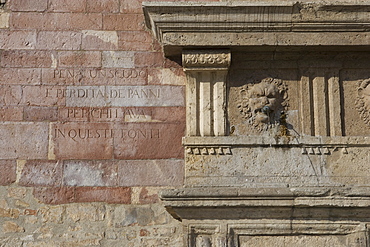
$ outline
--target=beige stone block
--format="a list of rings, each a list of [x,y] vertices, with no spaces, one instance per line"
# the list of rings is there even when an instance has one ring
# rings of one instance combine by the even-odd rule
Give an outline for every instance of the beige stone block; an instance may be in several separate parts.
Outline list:
[[[9,26],[9,20],[10,14],[5,12],[1,13],[0,14],[0,28],[8,28]]]
[[[134,52],[122,51],[103,51],[102,56],[102,67],[105,68],[134,68]]]
[[[24,232],[24,228],[20,226],[14,222],[10,221],[5,221],[3,225],[2,226],[2,231],[5,233],[9,233]]]

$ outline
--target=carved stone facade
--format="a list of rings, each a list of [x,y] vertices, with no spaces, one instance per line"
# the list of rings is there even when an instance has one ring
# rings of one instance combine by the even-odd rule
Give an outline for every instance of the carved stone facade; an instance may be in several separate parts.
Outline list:
[[[202,246],[232,247],[261,246],[369,246],[369,189],[370,107],[370,46],[367,41],[369,36],[370,3],[291,3],[285,2],[253,3],[238,2],[234,3],[205,3],[193,4],[147,3],[144,7],[148,25],[161,43],[167,56],[175,59],[182,55],[182,63],[188,79],[186,86],[187,134],[182,140],[185,147],[185,185],[175,190],[163,191],[162,198],[168,211],[177,219],[182,220],[185,231],[185,246],[197,247]]]

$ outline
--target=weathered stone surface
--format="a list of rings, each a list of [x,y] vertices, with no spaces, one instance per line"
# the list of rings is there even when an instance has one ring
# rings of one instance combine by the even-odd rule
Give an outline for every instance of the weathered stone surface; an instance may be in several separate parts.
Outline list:
[[[160,160],[150,161],[131,160],[127,161],[120,161],[118,164],[118,168],[119,186],[167,186],[182,185],[183,181],[183,161],[179,160]]]
[[[78,187],[80,188],[76,188],[76,196],[75,201],[78,202],[104,202],[118,204],[130,204],[131,202],[131,188],[118,187],[114,188],[110,187]]]
[[[30,159],[42,159],[47,158],[48,134],[48,124],[44,123],[29,123],[25,122],[23,123],[4,123],[0,124],[0,132],[2,137],[0,140],[0,156],[4,159],[13,159],[17,158]]]
[[[63,162],[53,161],[44,161],[39,160],[35,161],[29,161],[23,166],[21,177],[18,184],[25,186],[60,186],[62,182],[63,166]]]
[[[24,110],[24,120],[29,121],[56,121],[58,118],[58,112],[56,107],[25,107]]]
[[[52,137],[50,145],[52,145],[53,149],[49,151],[49,155],[55,156],[58,159],[109,159],[113,158],[113,144],[114,130],[112,125],[108,123],[86,123],[82,124],[78,123],[57,123],[55,124],[51,124],[51,133]]]
[[[184,130],[184,124],[178,123],[154,123],[137,123],[115,124],[115,127],[117,136],[113,142],[115,147],[114,156],[117,159],[155,159],[178,158],[183,158],[183,148],[181,144],[181,136],[183,136]]]
[[[16,162],[12,160],[0,160],[0,185],[2,186],[9,185],[15,182],[16,180]]]

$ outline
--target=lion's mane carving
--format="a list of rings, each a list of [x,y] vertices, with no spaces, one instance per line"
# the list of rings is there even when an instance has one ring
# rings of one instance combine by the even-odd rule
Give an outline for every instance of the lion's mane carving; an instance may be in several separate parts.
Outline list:
[[[240,97],[241,101],[238,105],[240,111],[250,124],[259,131],[266,130],[279,124],[281,113],[287,105],[287,88],[281,79],[267,78],[262,80],[254,83],[247,84],[241,87],[240,92]]]

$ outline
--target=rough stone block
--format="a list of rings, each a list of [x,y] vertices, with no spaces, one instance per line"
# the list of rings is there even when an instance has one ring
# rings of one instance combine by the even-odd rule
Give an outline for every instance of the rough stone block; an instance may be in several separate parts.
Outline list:
[[[144,26],[144,18],[142,14],[107,14],[103,15],[103,29],[106,30],[127,31],[140,31],[145,29]]]
[[[183,184],[184,168],[183,169],[184,163],[182,160],[129,160],[125,161],[119,161],[118,166],[119,186],[180,186]]]
[[[1,32],[0,33],[0,49],[35,49],[36,41],[36,32],[34,31],[3,31]]]
[[[81,30],[98,29],[98,30],[102,28],[102,15],[98,13],[92,13],[88,14],[82,13],[13,13],[10,19],[11,27],[18,29],[26,29],[49,30]]]
[[[134,68],[134,54],[133,52],[121,51],[103,51],[102,56],[102,67],[109,68]]]
[[[26,162],[22,171],[20,181],[19,179],[19,184],[25,186],[60,186],[62,182],[63,167],[63,163],[58,161],[33,160]]]
[[[135,55],[135,67],[148,67],[152,68],[159,67],[163,67],[165,59],[163,53],[159,52],[136,52]]]
[[[55,12],[85,12],[86,10],[86,0],[50,0],[49,3],[49,10]]]
[[[21,86],[5,85],[0,85],[0,105],[10,106],[11,105],[18,105],[20,102],[22,98],[22,90]]]
[[[177,68],[172,68],[174,69],[168,68],[159,68],[157,69],[149,69],[148,74],[148,84],[161,84],[166,85],[170,84],[175,85],[185,85],[186,81],[186,77],[184,72],[183,69]]]
[[[2,226],[2,232],[5,233],[15,233],[24,232],[24,228],[20,226],[16,223],[12,221],[5,221]]]
[[[51,129],[52,139],[50,144],[53,148],[49,151],[49,155],[54,156],[58,159],[111,159],[113,156],[113,144],[114,130],[111,124],[107,123],[87,123],[83,124],[79,123],[56,123],[51,125]]]
[[[66,31],[57,31],[59,32],[51,31],[42,31],[38,33],[37,40],[37,46],[36,44],[37,49],[50,50],[77,50],[81,49],[81,45],[82,35],[80,32]]]
[[[41,69],[29,68],[31,69],[23,68],[16,69],[10,68],[0,68],[0,84],[12,84],[29,85],[33,85],[40,84],[41,80]]]
[[[54,107],[34,107],[30,106],[32,107],[24,107],[24,120],[29,121],[56,121],[58,118],[58,108]]]
[[[1,55],[1,61],[0,63],[2,67],[20,67],[27,68],[34,67],[36,68],[49,67],[52,65],[52,61],[51,52],[47,51],[42,51],[20,50],[4,50]]]
[[[76,196],[75,201],[78,202],[101,202],[112,203],[127,204],[131,203],[131,188],[117,187],[77,187],[76,190]]]
[[[151,33],[150,33],[146,31],[127,31],[123,32],[118,32],[119,42],[118,41],[118,46],[120,50],[131,51],[143,51],[152,50],[153,44],[153,39]]]
[[[75,52],[69,51],[62,51],[58,53],[59,61],[59,66],[64,67],[101,67],[101,53],[97,51],[73,51]]]
[[[0,120],[3,121],[22,121],[23,119],[23,108],[21,107],[1,107],[0,110]]]
[[[124,13],[136,13],[141,14],[142,12],[142,0],[121,0],[121,12]]]
[[[100,13],[105,12],[112,13],[116,13],[120,11],[119,0],[103,0],[99,1],[91,0],[87,0],[87,11],[90,12],[96,12]]]
[[[62,94],[64,87],[60,86],[24,86],[23,89],[22,99],[20,103],[21,104],[29,106],[48,106],[61,105],[65,105],[65,98],[62,97]]]
[[[64,161],[63,180],[63,184],[67,186],[117,186],[117,167],[114,161]]]
[[[75,198],[75,188],[71,187],[35,187],[33,190],[33,194],[37,200],[38,199],[41,202],[47,204],[53,204],[51,205],[70,203],[74,202]]]
[[[118,124],[118,122],[115,126],[117,136],[114,140],[114,144],[115,148],[114,153],[115,158],[120,159],[154,159],[177,158],[182,158],[184,154],[183,148],[181,142],[182,136],[184,136],[185,124],[177,123],[179,124],[169,123],[134,123]]]
[[[16,158],[23,159],[47,159],[48,135],[48,124],[44,123],[26,123],[0,123],[0,136],[3,138],[0,138],[0,156],[4,159],[12,159]]]
[[[16,180],[16,162],[13,160],[0,160],[0,185],[3,186],[9,185],[15,182]]]
[[[89,30],[85,30],[81,33],[83,33],[82,45],[82,49],[87,50],[116,50],[118,47],[118,36],[116,31],[99,31]]]
[[[41,12],[46,10],[47,8],[47,6],[48,0],[13,0],[11,1],[10,2],[10,9],[15,12],[20,11],[37,11]]]

